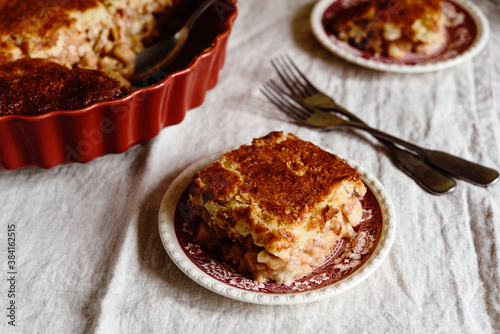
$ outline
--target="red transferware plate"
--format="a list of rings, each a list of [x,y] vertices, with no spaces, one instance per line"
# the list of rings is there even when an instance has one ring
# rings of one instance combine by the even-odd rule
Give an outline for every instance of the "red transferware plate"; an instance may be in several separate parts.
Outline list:
[[[227,41],[237,14],[235,2],[231,0],[215,1],[213,6],[206,11],[195,26],[182,52],[168,70],[169,74],[157,84],[136,90],[120,99],[96,103],[81,109],[54,111],[35,116],[19,115],[0,116],[0,132],[2,136],[0,143],[0,167],[9,170],[25,167],[34,167],[49,168],[62,164],[77,162],[84,163],[106,154],[123,152],[135,144],[153,139],[163,128],[182,122],[187,111],[202,104],[207,91],[215,86],[225,59]]]
[[[447,41],[441,48],[431,55],[410,55],[400,59],[373,55],[368,52],[360,50],[337,38],[327,27],[329,21],[337,15],[342,9],[360,2],[356,0],[319,0],[315,5],[311,13],[310,21],[313,34],[324,47],[333,54],[351,63],[375,70],[399,73],[421,73],[441,70],[453,67],[471,59],[484,49],[489,38],[490,32],[489,25],[486,17],[474,3],[468,0],[442,0],[442,7],[443,13],[449,23],[447,29]]]
[[[396,226],[396,218],[392,202],[380,181],[366,169],[351,159],[340,157],[359,172],[368,190],[362,201],[363,221],[355,229],[356,237],[338,242],[329,257],[309,275],[293,282],[288,286],[271,282],[261,283],[237,273],[231,265],[218,258],[194,241],[187,213],[186,200],[193,175],[220,158],[221,153],[214,153],[195,162],[183,170],[170,185],[164,196],[159,209],[158,220],[158,227],[161,239],[166,251],[178,268],[196,283],[220,295],[237,300],[256,304],[275,305],[285,305],[316,301],[344,292],[362,282],[378,269],[389,253],[395,238]]]

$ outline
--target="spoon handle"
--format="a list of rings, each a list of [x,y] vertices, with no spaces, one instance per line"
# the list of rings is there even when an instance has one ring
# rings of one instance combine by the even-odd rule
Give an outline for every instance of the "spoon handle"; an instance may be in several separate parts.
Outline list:
[[[191,29],[195,22],[199,17],[215,0],[205,0],[191,15],[181,28],[172,36],[166,38],[152,46],[144,50],[137,55],[134,61],[134,72],[130,75],[129,80],[134,86],[143,87],[159,82],[167,74],[164,70],[179,54],[183,48]]]
[[[186,22],[185,25],[188,29],[191,29],[194,23],[198,18],[215,0],[205,0],[195,11]]]

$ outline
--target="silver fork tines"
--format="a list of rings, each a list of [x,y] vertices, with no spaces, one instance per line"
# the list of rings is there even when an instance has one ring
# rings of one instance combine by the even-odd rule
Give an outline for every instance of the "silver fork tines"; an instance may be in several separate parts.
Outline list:
[[[313,85],[310,81],[295,64],[289,56],[285,55],[271,60],[271,63],[281,79],[291,93],[295,96],[301,99],[308,105],[321,109],[326,109],[329,111],[336,111],[352,119],[363,123],[360,119],[336,103],[333,98],[325,94]]]
[[[271,60],[271,63],[277,72],[281,79],[290,91],[293,92],[303,98],[313,94],[317,92],[317,90],[301,72],[293,62],[288,56],[283,56]]]
[[[282,111],[287,115],[292,118],[301,121],[305,123],[310,113],[305,112],[305,107],[304,107],[294,99],[293,99],[291,95],[284,91],[282,87],[277,84],[272,80],[264,85],[262,91],[270,101],[278,107]],[[286,100],[287,96],[290,100]],[[296,103],[290,102],[292,101]]]

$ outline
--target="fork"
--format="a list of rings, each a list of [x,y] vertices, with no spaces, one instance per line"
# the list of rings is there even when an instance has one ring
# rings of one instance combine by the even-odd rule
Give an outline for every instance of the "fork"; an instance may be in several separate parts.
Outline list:
[[[394,145],[390,142],[382,139],[378,140],[385,145],[395,164],[425,190],[432,194],[438,195],[451,192],[456,188],[456,181],[427,164],[419,157]],[[358,117],[336,104],[334,100],[320,91],[306,78],[289,57],[285,58],[282,57],[272,61],[272,65],[277,71],[282,80],[293,94],[293,98],[303,103],[307,102],[312,105],[316,105],[326,111],[332,111],[340,113],[357,122],[363,123]],[[281,93],[288,94],[280,88]]]
[[[273,61],[273,65],[292,94],[288,93],[273,81],[268,82],[264,87],[263,92],[276,106],[297,121],[316,127],[331,128],[339,125],[352,127],[367,131],[382,141],[389,149],[398,162],[398,166],[427,190],[433,193],[443,193],[451,190],[457,184],[453,180],[427,165],[423,162],[429,163],[447,173],[477,185],[485,186],[492,184],[498,180],[499,173],[495,170],[463,159],[444,152],[431,150],[423,148],[368,126],[357,117],[335,103],[333,99],[323,93],[311,84],[289,57]],[[346,120],[325,111],[327,110],[338,112],[350,118],[352,121]],[[417,154],[418,158],[401,149],[393,144],[402,146]],[[432,174],[436,180],[426,178]],[[286,66],[285,60],[292,65]],[[437,184],[432,183],[437,180]]]

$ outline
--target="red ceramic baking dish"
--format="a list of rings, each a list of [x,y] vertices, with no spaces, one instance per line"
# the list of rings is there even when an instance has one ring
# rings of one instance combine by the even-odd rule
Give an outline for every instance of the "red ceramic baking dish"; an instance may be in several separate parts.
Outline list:
[[[153,139],[164,128],[182,121],[187,111],[202,104],[207,91],[215,86],[225,59],[227,41],[237,14],[235,2],[230,0],[219,0],[205,12],[194,27],[186,44],[178,58],[166,69],[168,74],[159,83],[138,89],[120,99],[96,103],[77,110],[58,110],[35,116],[15,115],[0,116],[0,167],[9,170],[25,167],[49,168],[62,164],[78,162],[84,163],[106,154],[123,152],[135,144]]]

